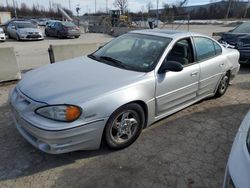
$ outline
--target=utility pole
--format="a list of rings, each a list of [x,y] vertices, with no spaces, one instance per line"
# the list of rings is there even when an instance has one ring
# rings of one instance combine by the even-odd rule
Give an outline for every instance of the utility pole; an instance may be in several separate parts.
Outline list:
[[[230,11],[232,3],[232,0],[229,0],[227,11],[226,15],[226,19],[228,19],[228,18]]]
[[[106,0],[106,13],[108,13],[108,0]]]
[[[96,12],[96,0],[95,1],[95,14]]]
[[[13,0],[13,5],[15,16],[16,20],[17,19],[17,15],[16,8],[15,0]]]
[[[249,4],[250,0],[247,1],[247,6],[246,6],[243,18],[246,18],[248,9],[249,8]]]
[[[157,16],[157,22],[156,23],[158,28],[159,13],[158,4],[159,4],[159,0],[157,0],[157,13],[156,18]]]
[[[69,10],[71,10],[71,1],[69,0]]]

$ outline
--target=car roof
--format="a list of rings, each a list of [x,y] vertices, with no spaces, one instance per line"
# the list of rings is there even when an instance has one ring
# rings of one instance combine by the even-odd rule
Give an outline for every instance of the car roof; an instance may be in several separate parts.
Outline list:
[[[30,23],[33,24],[29,21],[22,21],[18,20],[20,21],[12,21],[15,23]]]
[[[193,35],[198,36],[206,36],[201,34],[185,31],[174,30],[164,29],[145,29],[143,30],[135,30],[130,32],[130,33],[145,34],[157,36],[169,38],[174,38],[172,39],[177,38],[186,37],[195,36]]]
[[[62,22],[59,20],[47,20],[47,22]]]

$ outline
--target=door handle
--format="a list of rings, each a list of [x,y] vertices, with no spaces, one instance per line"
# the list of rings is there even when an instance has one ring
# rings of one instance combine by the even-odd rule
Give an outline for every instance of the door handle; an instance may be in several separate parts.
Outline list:
[[[198,74],[198,70],[197,72],[193,72],[189,75],[193,76],[197,76]]]
[[[221,63],[220,65],[221,67],[224,66],[224,63]]]

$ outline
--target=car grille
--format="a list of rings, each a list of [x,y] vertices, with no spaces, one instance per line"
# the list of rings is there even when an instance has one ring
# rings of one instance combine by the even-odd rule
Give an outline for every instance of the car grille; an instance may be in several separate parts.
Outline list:
[[[38,35],[40,33],[38,32],[28,32],[28,34],[34,35]]]

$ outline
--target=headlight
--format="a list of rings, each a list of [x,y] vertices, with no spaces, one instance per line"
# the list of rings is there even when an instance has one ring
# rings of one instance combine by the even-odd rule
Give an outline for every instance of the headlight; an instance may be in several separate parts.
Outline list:
[[[250,153],[250,128],[249,128],[247,137],[247,141],[246,142],[249,153]]]
[[[35,110],[35,113],[43,117],[54,120],[59,121],[66,122],[70,122],[74,121],[79,118],[82,112],[82,110],[80,107],[73,105],[47,105],[49,106],[44,106],[39,108]]]
[[[1,29],[0,28],[0,33],[4,33],[5,32]]]

